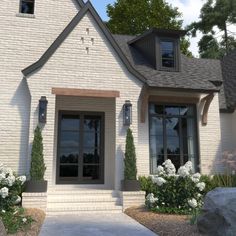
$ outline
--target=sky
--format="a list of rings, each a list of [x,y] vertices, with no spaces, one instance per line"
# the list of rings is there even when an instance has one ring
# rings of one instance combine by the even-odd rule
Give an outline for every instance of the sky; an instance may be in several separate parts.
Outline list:
[[[199,19],[200,12],[202,5],[207,1],[205,0],[165,0],[174,7],[177,7],[182,14],[183,24],[183,28],[187,25],[191,24],[192,22],[200,20]],[[103,20],[106,21],[110,18],[107,17],[106,10],[106,6],[115,2],[115,0],[90,0],[97,11]],[[198,57],[199,56],[198,51],[198,42],[201,38],[201,33],[197,32],[197,37],[193,38],[190,38],[190,43],[191,43],[190,47],[190,51],[192,52],[194,56]],[[228,29],[231,31],[236,33],[236,26],[234,25],[235,26],[230,26]],[[219,31],[218,29],[214,29],[217,33],[217,39],[221,38],[219,36],[223,33],[218,33]]]
[[[183,20],[184,20],[183,25],[184,26],[185,26],[193,22],[198,20],[198,17],[200,13],[200,10],[204,2],[204,0],[166,0],[170,5],[171,3],[173,7],[178,7],[180,12],[182,12]],[[108,18],[106,12],[106,6],[115,2],[115,0],[90,0],[102,19],[106,21]],[[190,51],[196,56],[198,56],[198,48],[197,43],[200,39],[201,38],[201,34],[199,33],[196,38],[191,38],[190,40],[191,44],[190,47]]]

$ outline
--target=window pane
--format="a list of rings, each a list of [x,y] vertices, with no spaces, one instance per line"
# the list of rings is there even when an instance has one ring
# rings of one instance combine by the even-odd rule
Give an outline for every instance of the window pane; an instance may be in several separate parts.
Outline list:
[[[79,153],[77,149],[73,148],[68,148],[70,149],[64,148],[63,147],[60,151],[60,163],[78,163],[78,159]]]
[[[155,156],[160,154],[164,154],[163,141],[163,137],[161,136],[151,136],[150,144],[151,146],[150,151],[152,156]]]
[[[21,0],[21,7],[20,11],[21,13],[30,14],[34,14],[34,0]]]
[[[181,155],[169,155],[168,154],[167,159],[170,159],[174,165],[177,171],[181,165],[180,156]]]
[[[163,134],[163,118],[159,117],[151,117],[150,127],[150,131],[151,135],[157,135],[162,136]]]
[[[84,149],[83,159],[84,158],[83,162],[86,163],[99,163],[100,155],[99,149],[91,149],[88,148]]]
[[[91,165],[84,165],[83,170],[83,175],[84,179],[89,179],[94,180],[99,179],[99,168],[100,168],[99,166]]]
[[[157,168],[158,166],[163,164],[164,160],[164,155],[159,155],[155,156],[151,156],[150,160],[151,170],[151,174],[155,174],[157,172]]]
[[[174,66],[174,60],[172,59],[164,59],[163,57],[162,62],[162,66],[165,67],[173,68]]]
[[[62,115],[61,124],[61,130],[79,130],[79,123],[80,121],[79,116],[71,115]]]
[[[160,45],[161,45],[161,50],[162,62],[162,66],[165,67],[172,67],[176,66],[174,64],[174,43],[172,42],[166,41],[162,41]]]
[[[179,141],[179,137],[167,137],[167,154],[180,154],[180,148]]]
[[[161,105],[150,104],[149,111],[150,109],[150,114],[157,114],[162,115],[164,112],[164,107]]]
[[[165,119],[166,123],[166,135],[169,136],[179,137],[179,118],[167,118]]]
[[[187,115],[192,116],[194,114],[194,110],[193,106],[180,106],[180,115],[184,116]]]
[[[79,145],[79,132],[67,131],[62,131],[61,134],[60,146],[63,147],[78,147]]]
[[[74,165],[70,165],[72,166],[60,166],[60,177],[78,177],[78,168],[77,164],[76,166]]]
[[[179,115],[179,107],[177,106],[165,106],[165,114],[168,115]]]

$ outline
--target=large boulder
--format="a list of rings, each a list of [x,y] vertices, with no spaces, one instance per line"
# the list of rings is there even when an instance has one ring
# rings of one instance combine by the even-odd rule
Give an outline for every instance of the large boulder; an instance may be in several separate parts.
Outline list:
[[[0,236],[6,236],[7,234],[5,228],[1,219],[0,220]]]
[[[206,234],[210,236],[231,236],[236,235],[236,188],[217,188],[207,193],[207,194],[204,200],[203,210],[202,215],[198,217],[197,224],[198,229],[200,233]]]

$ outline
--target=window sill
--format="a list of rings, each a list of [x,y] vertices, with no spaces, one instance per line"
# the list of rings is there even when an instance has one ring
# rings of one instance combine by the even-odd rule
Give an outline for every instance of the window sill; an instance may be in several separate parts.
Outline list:
[[[17,13],[16,16],[18,17],[31,18],[36,18],[34,14],[21,13]]]

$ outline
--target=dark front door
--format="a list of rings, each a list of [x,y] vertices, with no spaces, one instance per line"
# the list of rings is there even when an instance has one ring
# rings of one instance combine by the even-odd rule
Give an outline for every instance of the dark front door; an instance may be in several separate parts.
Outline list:
[[[104,169],[104,113],[82,112],[65,112],[61,111],[59,114],[58,139],[57,172],[57,183],[64,184],[101,184],[103,183]]]

